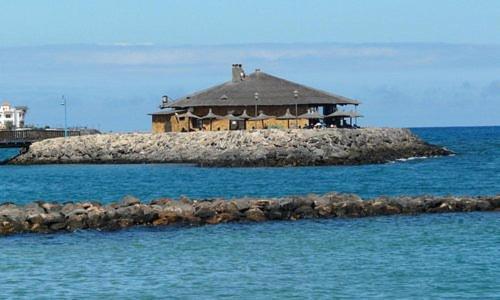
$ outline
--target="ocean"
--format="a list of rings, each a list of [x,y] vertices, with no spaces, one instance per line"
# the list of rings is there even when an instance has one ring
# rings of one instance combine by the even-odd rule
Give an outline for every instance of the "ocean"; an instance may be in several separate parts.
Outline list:
[[[500,294],[500,214],[491,212],[380,217],[358,219],[303,220],[292,222],[270,222],[258,224],[229,224],[199,227],[147,228],[141,227],[115,232],[81,231],[65,234],[35,235],[27,234],[0,238],[0,298],[227,298],[389,298],[497,298]],[[433,158],[419,158],[376,165],[285,168],[201,168],[189,165],[84,165],[0,166],[0,202],[26,203],[36,200],[64,201],[93,200],[109,203],[129,194],[146,201],[161,197],[226,198],[248,196],[274,197],[287,195],[332,192],[355,193],[367,198],[383,195],[480,195],[500,193],[500,127],[455,127],[451,128],[416,128],[411,130],[429,142],[442,145],[456,152],[456,156]],[[14,154],[15,150],[0,150],[0,159]]]

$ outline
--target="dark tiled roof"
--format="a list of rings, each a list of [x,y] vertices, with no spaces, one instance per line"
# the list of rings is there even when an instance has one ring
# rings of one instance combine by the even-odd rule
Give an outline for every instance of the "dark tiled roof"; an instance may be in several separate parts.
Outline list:
[[[196,93],[183,97],[168,105],[168,107],[182,108],[200,106],[248,106],[255,105],[256,102],[254,94],[257,92],[259,96],[257,103],[259,105],[293,105],[297,102],[300,105],[348,104],[359,104],[359,101],[319,90],[276,77],[266,73],[259,71],[246,76],[243,80],[235,82],[230,81]],[[295,89],[298,91],[298,97],[295,101],[294,94]]]

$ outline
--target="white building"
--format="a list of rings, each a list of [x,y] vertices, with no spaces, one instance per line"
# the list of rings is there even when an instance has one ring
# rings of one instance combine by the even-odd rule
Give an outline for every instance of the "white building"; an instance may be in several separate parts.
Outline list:
[[[23,128],[24,126],[25,115],[28,109],[24,106],[13,107],[8,101],[4,101],[0,107],[0,129],[8,129]]]

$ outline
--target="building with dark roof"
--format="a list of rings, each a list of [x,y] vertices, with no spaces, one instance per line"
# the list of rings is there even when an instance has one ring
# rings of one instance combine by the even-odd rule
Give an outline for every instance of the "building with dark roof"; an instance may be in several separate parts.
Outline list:
[[[356,100],[296,83],[268,74],[257,69],[253,73],[246,75],[241,65],[236,64],[232,66],[232,80],[215,86],[180,98],[170,103],[167,97],[163,97],[162,110],[152,114],[153,132],[208,130],[258,129],[275,127],[292,128],[304,128],[319,120],[308,116],[320,117],[331,114],[338,110],[339,106],[352,105],[357,106],[361,103]],[[336,123],[340,124],[340,120],[335,118],[326,118],[325,123]]]

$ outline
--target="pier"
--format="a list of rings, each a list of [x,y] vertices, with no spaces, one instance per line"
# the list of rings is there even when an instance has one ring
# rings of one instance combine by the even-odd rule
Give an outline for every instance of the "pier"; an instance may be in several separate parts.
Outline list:
[[[0,130],[0,148],[27,148],[34,142],[40,141],[45,139],[61,137],[64,137],[64,130],[38,129],[30,129],[28,130]],[[67,136],[80,136],[82,131],[67,131]]]

